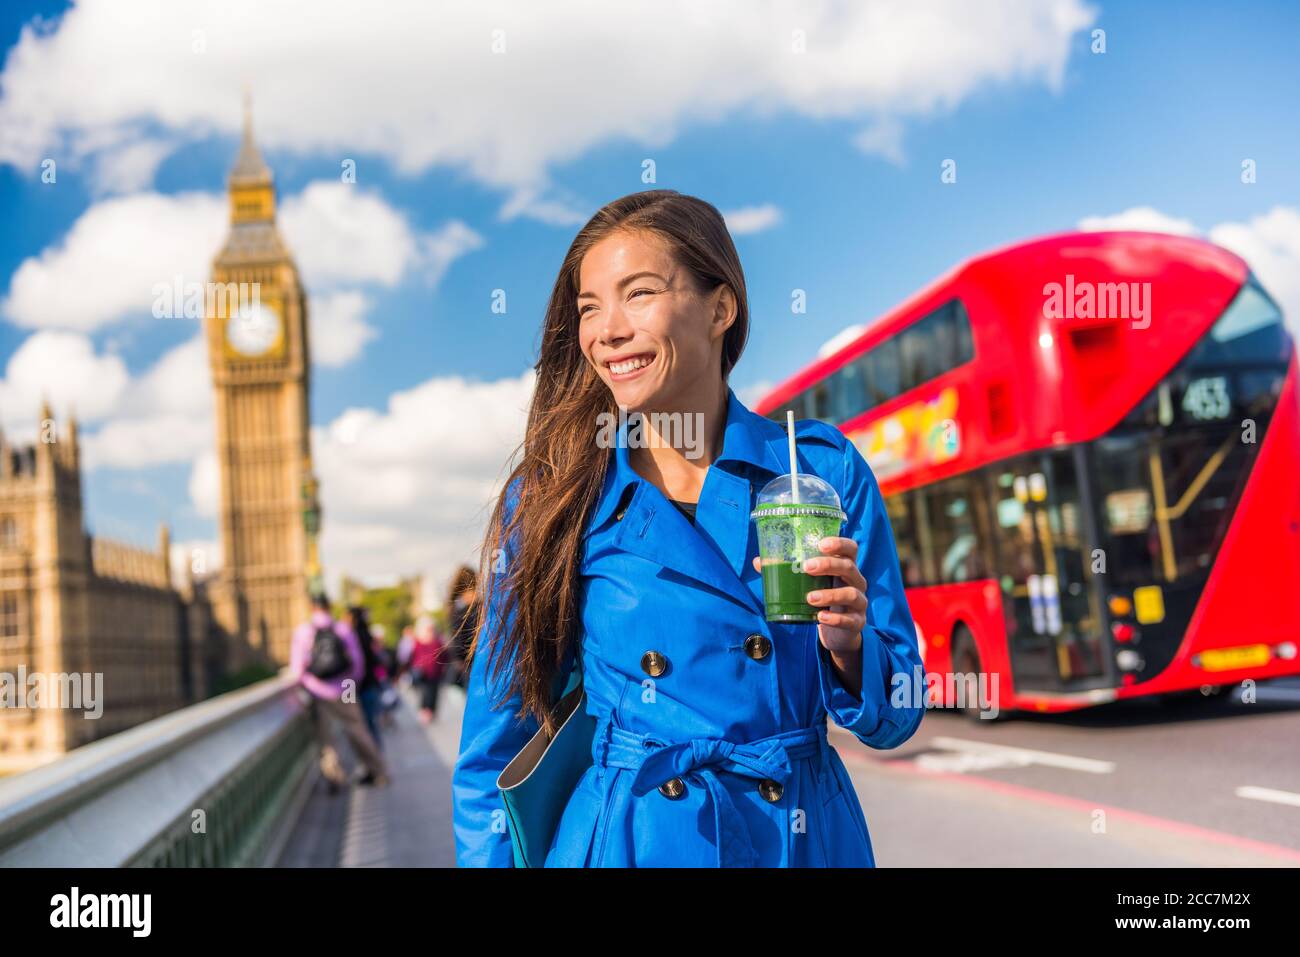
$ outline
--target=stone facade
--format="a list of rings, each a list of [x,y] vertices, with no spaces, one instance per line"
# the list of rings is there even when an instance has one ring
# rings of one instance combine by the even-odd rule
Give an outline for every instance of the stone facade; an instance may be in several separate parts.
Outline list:
[[[84,532],[79,454],[75,419],[60,433],[48,408],[42,409],[37,442],[27,447],[12,447],[0,436],[0,706],[0,773],[19,771],[56,759],[66,751],[179,708],[206,692],[207,676],[193,666],[195,651],[206,641],[210,625],[202,611],[190,622],[191,606],[170,583],[168,530],[161,529],[157,552],[93,537]]]

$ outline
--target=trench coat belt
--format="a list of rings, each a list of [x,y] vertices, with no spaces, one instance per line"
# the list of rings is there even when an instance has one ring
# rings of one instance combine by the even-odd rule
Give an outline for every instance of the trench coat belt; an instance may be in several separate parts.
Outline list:
[[[793,773],[792,761],[807,758],[828,748],[825,724],[785,732],[743,744],[717,738],[697,738],[665,745],[652,737],[618,728],[606,721],[595,737],[593,752],[594,763],[634,771],[631,793],[639,798],[676,776],[704,786],[710,796],[714,815],[719,867],[753,867],[758,859],[747,827],[730,794],[718,776],[720,770],[760,781],[768,778],[784,785]]]

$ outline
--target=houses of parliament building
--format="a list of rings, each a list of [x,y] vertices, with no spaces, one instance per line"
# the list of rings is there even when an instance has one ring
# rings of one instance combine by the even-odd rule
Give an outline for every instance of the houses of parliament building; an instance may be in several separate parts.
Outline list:
[[[246,109],[242,144],[229,178],[230,230],[213,262],[210,287],[256,289],[252,304],[226,296],[209,297],[203,329],[210,361],[221,484],[218,524],[224,559],[218,571],[172,580],[167,527],[160,529],[156,551],[107,541],[85,532],[76,418],[57,423],[48,406],[41,408],[36,442],[14,448],[0,434],[0,774],[21,771],[55,759],[67,751],[209,696],[224,676],[255,665],[284,665],[293,626],[308,615],[310,590],[321,581],[316,546],[319,517],[309,444],[309,357],[306,297],[295,265],[278,231],[273,177],[254,141]],[[48,689],[102,675],[100,714],[52,700]],[[44,684],[46,701],[30,697],[33,675]]]

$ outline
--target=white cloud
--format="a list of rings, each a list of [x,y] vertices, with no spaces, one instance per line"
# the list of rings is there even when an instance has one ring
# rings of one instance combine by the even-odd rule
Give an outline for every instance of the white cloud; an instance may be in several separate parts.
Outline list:
[[[829,339],[820,346],[817,353],[819,358],[823,358],[832,354],[858,337],[866,328],[865,324],[858,323],[850,325]]]
[[[150,313],[156,284],[171,284],[180,276],[182,283],[207,281],[210,263],[225,235],[228,214],[225,200],[215,195],[192,193],[167,196],[147,193],[104,200],[86,209],[59,243],[23,261],[12,276],[8,295],[0,306],[0,312],[20,327],[92,331],[132,312]]]
[[[392,207],[376,192],[340,182],[317,181],[308,185],[303,192],[285,200],[280,217],[283,232],[307,285],[316,288],[352,283],[371,283],[391,287],[397,283],[420,256],[420,241],[403,214]]]
[[[1204,237],[1242,257],[1266,289],[1277,300],[1291,333],[1300,339],[1300,208],[1280,206],[1244,222],[1225,222],[1211,227]],[[1175,233],[1181,235],[1201,235],[1191,221],[1171,216],[1151,207],[1137,207],[1115,215],[1086,217],[1079,222],[1080,229],[1136,229]]]
[[[354,291],[332,293],[313,300],[310,305],[312,357],[314,364],[326,367],[344,366],[360,355],[366,343],[378,337],[378,331],[363,320],[371,304],[364,294]]]
[[[504,479],[507,459],[521,439],[534,376],[530,370],[518,378],[473,383],[459,378],[436,378],[391,396],[385,410],[349,408],[326,427],[313,428],[313,453],[323,499],[322,558],[331,577],[344,573],[379,581],[396,573],[431,572],[438,578],[463,561],[473,562],[494,493]]]
[[[212,263],[229,230],[227,199],[217,194],[192,193],[172,195],[145,193],[103,200],[88,207],[59,242],[22,262],[14,274],[0,312],[19,326],[93,331],[132,314],[152,315],[156,285],[179,286],[186,296],[189,284],[209,281]],[[338,183],[316,182],[284,202],[280,221],[285,239],[302,272],[310,294],[351,284],[395,285],[410,273],[436,284],[456,258],[483,245],[481,236],[456,219],[431,232],[419,232],[377,193]]]
[[[761,232],[778,224],[782,217],[780,209],[771,203],[758,206],[752,206],[724,212],[723,215],[729,230],[733,235],[746,235]]]
[[[417,266],[427,284],[434,285],[438,284],[452,263],[459,257],[484,246],[484,241],[481,236],[462,222],[452,219],[437,231],[422,235],[420,243],[420,255]]]
[[[201,333],[163,354],[132,387],[122,405],[124,412],[137,415],[149,415],[164,411],[188,416],[209,416],[211,412],[211,391],[206,339]]]
[[[121,390],[112,406],[104,410],[102,427],[82,438],[84,467],[88,470],[103,468],[133,469],[189,461],[213,444],[215,436],[212,414],[210,378],[204,337],[197,335],[162,355],[144,374],[130,382]]]
[[[78,333],[44,330],[31,334],[10,357],[0,384],[0,405],[6,425],[21,431],[35,419],[41,401],[48,398],[57,419],[75,411],[83,429],[80,437],[85,469],[106,468],[134,469],[191,460],[215,441],[211,410],[211,392],[204,341],[199,335],[164,354],[144,373],[133,380],[121,358],[110,353],[97,353],[90,339]]]
[[[89,471],[101,468],[113,468],[130,470],[188,461],[216,440],[211,418],[196,418],[173,413],[162,412],[149,417],[121,419],[109,422],[93,434],[82,438],[83,465]]]
[[[57,418],[74,409],[81,421],[94,421],[110,414],[128,388],[130,377],[124,362],[117,356],[96,354],[92,342],[85,336],[75,333],[45,330],[28,336],[9,358],[0,387],[0,413],[6,426],[21,428],[35,420],[42,401],[48,399]]]
[[[158,167],[174,149],[175,143],[165,140],[143,139],[110,151],[105,151],[98,155],[92,182],[93,191],[99,195],[129,193],[146,189],[153,181]]]
[[[762,380],[749,385],[740,387],[735,390],[738,398],[744,406],[752,409],[777,383],[769,380]]]
[[[1197,234],[1196,226],[1189,220],[1169,216],[1150,206],[1138,206],[1113,215],[1084,217],[1078,224],[1081,230],[1090,231],[1146,231],[1188,236]]]
[[[535,4],[388,2],[381,17],[345,1],[313,4],[310,18],[294,6],[235,0],[214,7],[199,0],[161,4],[125,4],[88,0],[65,12],[52,29],[24,29],[0,76],[0,159],[30,172],[47,155],[78,161],[99,151],[127,149],[143,136],[196,140],[216,130],[235,135],[240,124],[238,87],[247,80],[257,92],[257,126],[265,146],[349,158],[376,155],[411,173],[442,163],[509,190],[545,186],[549,166],[571,160],[598,144],[621,140],[660,147],[688,124],[714,122],[732,111],[795,112],[814,117],[918,116],[953,107],[984,86],[1022,82],[1059,89],[1075,35],[1097,16],[1082,0],[964,0],[837,2],[796,5],[776,0],[725,0],[705,5],[688,0],[650,0],[598,5],[579,0]]]
[[[1211,240],[1237,253],[1249,264],[1262,284],[1279,303],[1292,334],[1300,340],[1300,209],[1293,207],[1276,207],[1269,212],[1242,223],[1223,223],[1212,228],[1208,236]]]
[[[201,517],[216,518],[220,501],[220,475],[215,450],[210,446],[198,455],[193,464],[188,484],[188,491],[195,510]]]
[[[903,134],[903,126],[896,117],[886,116],[878,118],[870,125],[859,132],[854,138],[854,145],[865,154],[878,156],[897,166],[902,166],[906,160],[902,144]]]
[[[591,212],[577,208],[573,200],[544,197],[538,189],[529,187],[517,189],[503,204],[498,216],[505,222],[522,216],[534,219],[549,225],[562,226],[580,225],[590,218]]]

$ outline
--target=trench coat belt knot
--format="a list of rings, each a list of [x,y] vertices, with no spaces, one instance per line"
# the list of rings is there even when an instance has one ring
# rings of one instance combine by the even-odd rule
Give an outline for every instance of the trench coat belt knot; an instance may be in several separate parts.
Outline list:
[[[757,856],[747,827],[730,794],[718,776],[720,770],[758,781],[769,779],[784,785],[794,773],[792,761],[810,757],[828,748],[825,724],[785,732],[743,744],[717,738],[699,738],[665,744],[652,737],[618,728],[606,721],[595,737],[593,759],[601,765],[635,771],[630,792],[640,798],[676,776],[704,787],[710,796],[714,817],[719,867],[748,867],[756,865]]]

